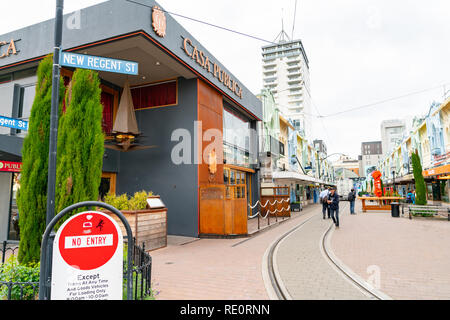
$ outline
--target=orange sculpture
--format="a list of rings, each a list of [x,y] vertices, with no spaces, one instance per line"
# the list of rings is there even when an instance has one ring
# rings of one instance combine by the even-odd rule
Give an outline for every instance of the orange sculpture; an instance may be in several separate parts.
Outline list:
[[[380,197],[382,196],[381,183],[381,179],[380,179],[382,175],[380,171],[373,171],[372,174],[372,176],[374,180],[374,191],[375,196]]]

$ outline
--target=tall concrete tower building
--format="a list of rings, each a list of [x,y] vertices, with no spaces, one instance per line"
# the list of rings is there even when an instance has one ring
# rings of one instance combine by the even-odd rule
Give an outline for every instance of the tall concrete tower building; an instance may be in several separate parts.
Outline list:
[[[400,119],[393,119],[391,120],[386,120],[382,121],[381,126],[382,147],[382,151],[384,155],[388,154],[393,151],[396,145],[401,142],[405,133],[406,129],[405,121]]]
[[[278,44],[269,45],[262,47],[263,73],[263,84],[264,88],[271,90],[274,95],[276,103],[284,115],[293,120],[295,128],[304,133],[308,140],[312,141],[311,136],[311,108],[310,85],[309,64],[308,59],[301,40],[291,40],[283,29],[274,42]]]

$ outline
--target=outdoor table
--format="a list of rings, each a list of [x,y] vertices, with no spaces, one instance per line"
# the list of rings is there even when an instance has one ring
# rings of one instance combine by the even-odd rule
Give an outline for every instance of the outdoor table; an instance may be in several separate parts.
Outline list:
[[[356,197],[362,201],[362,211],[365,212],[369,210],[373,210],[377,211],[384,210],[390,211],[391,209],[391,203],[395,201],[403,200],[406,198],[400,197],[358,197],[360,196]],[[370,200],[378,202],[375,204],[367,204],[366,201],[370,201]]]

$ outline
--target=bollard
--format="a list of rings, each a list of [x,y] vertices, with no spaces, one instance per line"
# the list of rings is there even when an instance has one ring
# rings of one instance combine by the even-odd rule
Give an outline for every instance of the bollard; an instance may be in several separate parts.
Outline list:
[[[2,252],[2,264],[4,264],[5,260],[6,251],[7,241],[5,240],[3,241]]]

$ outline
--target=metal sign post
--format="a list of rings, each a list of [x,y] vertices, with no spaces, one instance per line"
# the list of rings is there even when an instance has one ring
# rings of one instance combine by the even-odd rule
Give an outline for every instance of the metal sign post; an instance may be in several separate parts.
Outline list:
[[[58,122],[59,102],[59,94],[60,70],[59,59],[62,39],[63,11],[64,0],[56,0],[55,36],[55,43],[53,60],[52,83],[51,112],[50,119],[49,155],[48,166],[48,177],[47,200],[46,225],[48,225],[54,216],[55,212],[55,195],[56,173],[57,147]]]

